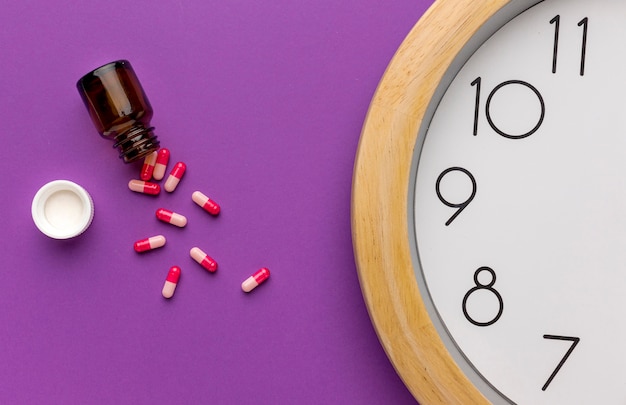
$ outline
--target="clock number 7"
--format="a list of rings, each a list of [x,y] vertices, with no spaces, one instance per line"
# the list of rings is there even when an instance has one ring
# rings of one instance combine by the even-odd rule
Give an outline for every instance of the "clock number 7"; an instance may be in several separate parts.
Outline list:
[[[581,54],[580,71],[580,76],[584,76],[585,70],[586,52],[587,44],[588,22],[588,17],[586,17],[579,21],[577,25],[583,29],[582,38]],[[554,24],[555,28],[553,47],[552,69],[552,73],[556,73],[557,69],[558,49],[559,44],[560,22],[560,15],[556,15],[555,17],[550,20],[550,24]]]
[[[464,209],[469,205],[476,195],[477,189],[477,184],[473,175],[466,169],[459,167],[452,167],[443,171],[438,177],[436,181],[436,193],[440,201],[445,205],[452,208],[459,208],[448,220],[444,225],[449,226]],[[448,201],[443,195],[441,191],[441,183],[445,176],[454,172],[458,172],[462,173],[469,178],[472,188],[471,194],[469,196],[465,201],[457,203]]]
[[[542,387],[542,391],[546,391],[548,387],[562,367],[580,341],[580,337],[574,337],[551,335],[543,335],[544,340],[545,339],[567,341],[573,342],[570,347],[555,369],[546,382]]]

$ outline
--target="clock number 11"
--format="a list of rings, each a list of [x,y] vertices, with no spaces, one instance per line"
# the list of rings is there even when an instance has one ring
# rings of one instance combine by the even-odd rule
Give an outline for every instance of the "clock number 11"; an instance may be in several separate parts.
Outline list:
[[[583,32],[582,33],[581,57],[580,66],[580,76],[584,76],[585,70],[586,52],[587,44],[588,22],[588,18],[586,17],[579,21],[577,25],[582,28]],[[550,20],[550,24],[554,24],[555,31],[554,34],[553,50],[552,67],[552,73],[556,73],[557,69],[558,51],[559,44],[560,22],[560,15],[556,15],[555,17]]]

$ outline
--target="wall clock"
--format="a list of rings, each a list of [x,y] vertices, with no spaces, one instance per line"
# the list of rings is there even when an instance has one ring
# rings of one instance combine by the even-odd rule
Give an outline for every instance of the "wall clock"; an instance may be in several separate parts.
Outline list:
[[[622,367],[626,362],[626,322],[621,315],[626,305],[626,80],[623,73],[626,65],[626,3],[622,0],[438,0],[419,21],[394,56],[372,100],[360,140],[353,181],[352,224],[355,255],[363,294],[373,323],[385,351],[408,388],[421,404],[626,404],[626,377]]]

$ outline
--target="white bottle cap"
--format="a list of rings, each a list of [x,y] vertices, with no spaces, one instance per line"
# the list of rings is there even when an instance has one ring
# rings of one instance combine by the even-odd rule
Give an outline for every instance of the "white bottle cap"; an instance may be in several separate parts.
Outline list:
[[[85,231],[92,222],[94,211],[94,204],[89,194],[84,188],[73,182],[66,180],[56,180],[46,184],[37,191],[32,203],[32,216],[35,224],[39,230],[50,238],[59,239],[68,239],[79,235]]]

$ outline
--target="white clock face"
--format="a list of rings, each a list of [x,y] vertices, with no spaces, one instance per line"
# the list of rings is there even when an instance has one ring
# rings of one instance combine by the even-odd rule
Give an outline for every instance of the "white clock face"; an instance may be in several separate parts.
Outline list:
[[[468,364],[504,398],[519,404],[626,404],[626,343],[626,237],[626,15],[626,0],[545,0],[514,18],[487,40],[458,72],[435,110],[422,145],[417,145],[413,181],[416,276],[423,281],[441,323],[442,333],[450,333],[450,351],[457,351],[459,362]]]

